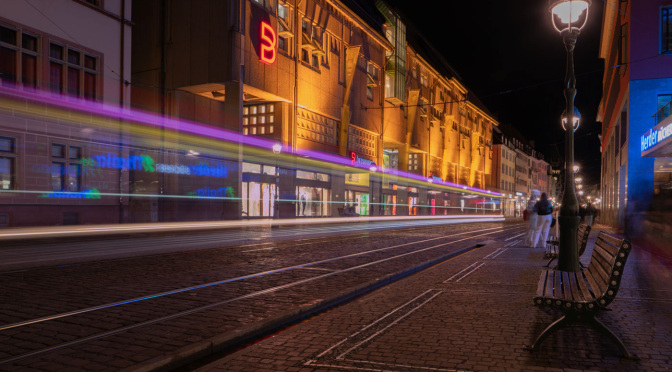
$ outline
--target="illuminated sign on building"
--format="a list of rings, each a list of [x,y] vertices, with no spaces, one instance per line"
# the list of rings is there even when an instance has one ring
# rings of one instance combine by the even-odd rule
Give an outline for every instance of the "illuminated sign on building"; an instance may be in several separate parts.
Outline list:
[[[356,164],[369,165],[376,165],[375,161],[364,158],[361,158],[358,154],[353,151],[350,151],[349,154],[352,161],[351,163],[354,165]]]
[[[223,197],[235,197],[234,193],[233,188],[229,186],[230,187],[224,187],[213,189],[206,187],[193,191],[189,192],[187,195],[201,198],[216,197],[220,198]]]
[[[672,122],[657,129],[654,128],[648,131],[643,135],[641,137],[641,152],[643,153],[648,151],[663,141],[667,139],[672,136]]]
[[[64,191],[47,193],[45,194],[39,195],[39,197],[46,198],[71,199],[101,199],[100,192],[94,188],[94,189],[82,191],[83,192],[68,192]]]
[[[259,53],[261,61],[269,65],[274,63],[276,59],[277,55],[277,37],[273,28],[268,22],[262,21],[261,24],[260,36],[261,38],[260,49]]]
[[[127,157],[120,157],[116,154],[108,153],[108,154],[94,156],[88,159],[82,159],[82,164],[86,166],[95,167],[125,170],[142,170],[146,172],[153,172],[170,174],[203,176],[228,178],[228,167],[220,162],[210,165],[203,163],[196,165],[165,164],[155,163],[155,160],[148,155],[131,155]]]

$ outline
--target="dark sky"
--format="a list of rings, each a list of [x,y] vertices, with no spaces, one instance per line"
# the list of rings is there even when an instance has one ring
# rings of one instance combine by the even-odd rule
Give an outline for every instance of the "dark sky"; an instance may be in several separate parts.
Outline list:
[[[487,0],[469,1],[389,0],[408,18],[409,28],[415,27],[445,58],[458,73],[465,85],[477,95],[503,126],[513,126],[529,140],[534,140],[536,148],[544,154],[547,161],[559,155],[564,161],[564,134],[560,122],[560,117],[565,107],[564,90],[567,56],[561,36],[552,26],[547,0]],[[601,124],[595,122],[597,110],[601,98],[604,61],[598,58],[603,4],[601,0],[593,0],[588,21],[577,42],[574,59],[577,82],[576,106],[582,114],[581,125],[575,134],[575,161],[581,165],[585,184],[599,184],[600,166],[599,138]]]

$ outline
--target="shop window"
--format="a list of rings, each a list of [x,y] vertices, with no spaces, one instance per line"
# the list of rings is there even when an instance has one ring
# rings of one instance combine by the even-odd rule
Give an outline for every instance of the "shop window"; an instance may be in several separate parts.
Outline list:
[[[51,90],[56,93],[66,93],[74,97],[82,97],[89,100],[95,100],[97,96],[99,73],[99,58],[89,54],[68,46],[51,42],[49,46],[49,85]]]
[[[267,104],[253,105],[243,106],[243,135],[253,134],[251,135],[261,134],[265,135],[274,133],[275,119],[275,104],[271,103]]]
[[[276,8],[276,4],[277,0],[251,0],[252,3],[260,6],[264,8],[269,12],[274,14]]]
[[[15,148],[15,139],[7,137],[0,137],[0,190],[11,190],[15,189],[15,163],[16,159]]]
[[[660,45],[661,54],[672,54],[672,6],[665,6],[661,8],[661,34],[660,38],[661,46]]]
[[[418,153],[411,153],[410,155],[409,153],[408,169],[409,171],[414,170],[412,171],[416,171],[419,169],[420,163],[420,158]]]
[[[77,146],[69,146],[69,145],[53,143],[51,148],[52,162],[52,190],[55,191],[77,192],[81,191],[82,175],[82,148]]]
[[[423,72],[422,74],[421,72],[420,81],[422,86],[427,87],[428,87],[429,83],[427,82],[429,81],[427,73]]]
[[[293,24],[291,11],[289,5],[283,2],[278,2],[278,49],[282,51],[291,56],[292,38],[294,35],[292,30],[293,28]]]
[[[330,190],[325,188],[305,186],[296,186],[296,197],[297,201],[296,206],[296,216],[313,217],[330,216]]]
[[[328,174],[298,170],[296,172],[296,178],[299,179],[313,180],[325,182],[329,182],[329,176]]]
[[[670,116],[671,112],[672,101],[672,94],[663,94],[658,96],[657,101],[656,124],[660,123],[661,121]]]
[[[25,89],[33,89],[37,88],[37,77],[39,53],[38,52],[38,37],[24,32],[21,30],[0,26],[0,80],[3,86],[15,86],[19,81]]]

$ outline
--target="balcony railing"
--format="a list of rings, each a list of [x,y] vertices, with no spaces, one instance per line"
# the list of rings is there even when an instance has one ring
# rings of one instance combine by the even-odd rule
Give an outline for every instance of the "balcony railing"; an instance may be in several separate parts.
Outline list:
[[[658,124],[671,115],[672,104],[672,100],[666,104],[657,111],[653,116],[655,120],[655,125],[657,125]]]

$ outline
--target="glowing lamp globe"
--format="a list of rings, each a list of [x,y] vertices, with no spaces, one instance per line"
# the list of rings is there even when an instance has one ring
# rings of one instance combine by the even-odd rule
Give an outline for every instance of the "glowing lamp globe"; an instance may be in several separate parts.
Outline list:
[[[588,10],[592,0],[549,0],[549,7],[552,17],[553,25],[558,32],[580,30],[585,26],[588,16]]]
[[[578,129],[581,117],[581,115],[579,111],[574,106],[574,111],[572,116],[573,130],[574,132]],[[567,115],[566,110],[565,110],[562,115],[561,121],[563,129],[564,131],[568,130],[567,127]]]

